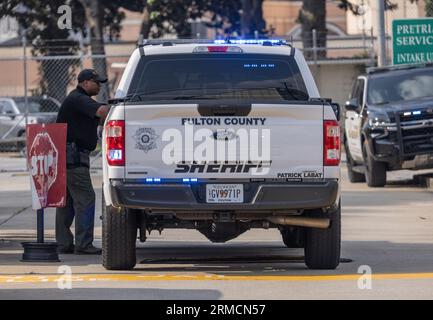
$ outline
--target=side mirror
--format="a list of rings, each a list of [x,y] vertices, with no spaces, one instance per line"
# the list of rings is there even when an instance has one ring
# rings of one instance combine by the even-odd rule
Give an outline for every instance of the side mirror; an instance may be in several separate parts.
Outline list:
[[[13,111],[9,110],[7,110],[5,114],[7,116],[11,118],[11,120],[14,120],[15,119],[15,115]]]
[[[346,101],[345,105],[345,109],[349,111],[357,111],[359,107],[359,103],[357,98],[353,98],[347,101]]]

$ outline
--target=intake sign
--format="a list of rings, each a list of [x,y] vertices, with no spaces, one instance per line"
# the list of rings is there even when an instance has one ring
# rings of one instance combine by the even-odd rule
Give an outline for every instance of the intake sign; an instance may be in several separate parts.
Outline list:
[[[394,65],[405,64],[415,64],[420,63],[433,62],[433,18],[427,18],[423,19],[401,19],[393,21],[393,61]]]
[[[34,210],[50,207],[64,207],[66,203],[66,156],[65,152],[66,146],[66,124],[33,124],[27,126],[27,130],[28,166],[30,177],[32,196],[32,206]]]

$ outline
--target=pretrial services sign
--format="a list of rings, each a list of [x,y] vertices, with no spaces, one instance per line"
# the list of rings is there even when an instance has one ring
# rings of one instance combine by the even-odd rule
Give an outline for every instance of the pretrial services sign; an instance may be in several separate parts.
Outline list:
[[[433,62],[433,18],[422,18],[420,19],[399,19],[393,21],[393,62],[395,65],[402,64],[411,64]]]
[[[64,207],[66,203],[66,124],[32,124],[27,126],[27,158],[30,177],[32,196],[32,206],[34,210],[50,207]]]

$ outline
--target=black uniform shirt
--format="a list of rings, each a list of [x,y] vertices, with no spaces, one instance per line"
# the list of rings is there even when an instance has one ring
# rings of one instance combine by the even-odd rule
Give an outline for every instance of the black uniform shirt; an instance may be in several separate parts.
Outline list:
[[[87,94],[85,90],[78,86],[68,95],[62,104],[58,113],[56,123],[67,123],[67,142],[75,142],[78,147],[82,149],[86,149],[92,151],[96,148],[97,142],[97,127],[99,123],[99,119],[96,115],[97,109],[104,103],[100,103],[94,100]]]

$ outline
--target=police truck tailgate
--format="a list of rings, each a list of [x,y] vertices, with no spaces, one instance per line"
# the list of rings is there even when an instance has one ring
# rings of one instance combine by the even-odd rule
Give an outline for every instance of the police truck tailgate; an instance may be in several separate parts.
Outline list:
[[[125,178],[130,179],[197,179],[229,179],[252,178],[277,178],[298,181],[309,179],[323,179],[323,138],[324,114],[322,102],[302,102],[298,103],[264,104],[252,104],[247,116],[204,116],[199,113],[199,104],[125,104]],[[215,143],[214,155],[203,160],[196,158],[207,138]],[[236,159],[226,157],[224,162],[217,146],[224,145],[227,155],[231,152],[236,154]],[[265,155],[269,149],[269,156]],[[257,153],[256,158],[252,153]],[[173,162],[169,163],[170,158]]]

